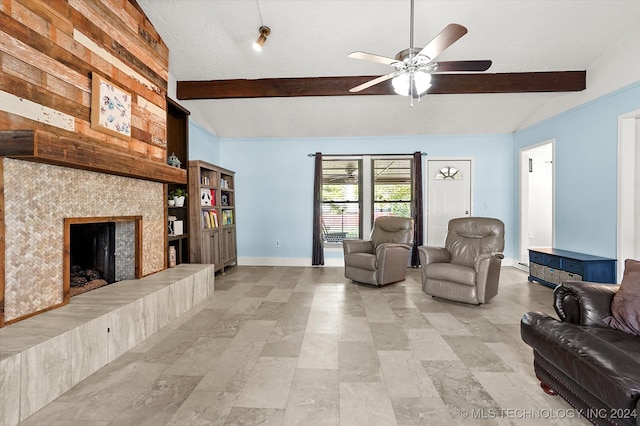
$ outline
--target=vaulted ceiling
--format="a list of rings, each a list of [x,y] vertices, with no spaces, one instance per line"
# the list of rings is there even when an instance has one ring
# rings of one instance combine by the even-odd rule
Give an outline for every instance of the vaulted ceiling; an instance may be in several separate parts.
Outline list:
[[[281,79],[308,82],[308,77],[336,77],[375,76],[389,73],[392,69],[387,65],[347,58],[349,52],[362,51],[393,57],[410,44],[410,0],[137,0],[170,49],[170,73],[178,83],[178,95],[193,100],[181,100],[199,123],[224,138],[326,137],[449,134],[509,133],[528,125],[531,117],[547,107],[565,99],[571,92],[514,93],[428,94],[411,108],[408,98],[396,95],[282,96],[268,97],[282,92]],[[506,0],[415,0],[414,46],[423,47],[450,22],[464,25],[469,32],[438,57],[441,61],[489,59],[494,61],[485,78],[502,80],[501,73],[517,73],[589,70],[594,63],[640,25],[640,0],[558,0],[552,1]],[[222,90],[192,86],[189,93],[184,89],[190,81],[245,80],[259,81],[222,83],[230,99],[192,99],[197,96],[207,98]],[[232,98],[241,89],[264,82],[271,85],[266,97]],[[259,35],[258,28],[264,24],[272,29],[261,53],[254,51],[252,45]],[[345,92],[353,80],[328,79],[325,86]],[[590,79],[587,71],[587,92]]]

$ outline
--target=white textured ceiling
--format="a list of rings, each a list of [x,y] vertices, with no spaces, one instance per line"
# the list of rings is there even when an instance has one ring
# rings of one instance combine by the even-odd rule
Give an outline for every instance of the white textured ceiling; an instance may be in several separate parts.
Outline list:
[[[409,0],[137,0],[170,49],[170,72],[176,80],[195,80],[272,78],[386,74],[390,71],[388,66],[347,58],[348,53],[358,50],[390,57],[409,46]],[[398,96],[346,96],[182,101],[199,123],[224,138],[367,136],[433,134],[510,133],[520,128],[547,106],[567,98],[567,93],[528,93],[524,94],[427,95],[411,109],[407,98]],[[415,0],[415,46],[422,47],[449,23],[458,23],[468,27],[468,33],[437,58],[443,60],[492,59],[493,64],[488,73],[506,72],[588,70],[588,92],[590,66],[640,24],[640,0],[618,0],[529,1],[521,0]],[[252,49],[261,23],[259,9],[264,23],[273,31],[259,54]]]

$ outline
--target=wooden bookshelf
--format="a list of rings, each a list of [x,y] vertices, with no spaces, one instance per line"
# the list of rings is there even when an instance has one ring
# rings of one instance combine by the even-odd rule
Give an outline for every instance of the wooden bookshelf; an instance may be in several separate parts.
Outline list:
[[[215,165],[202,161],[189,161],[188,171],[189,179],[189,210],[190,258],[192,263],[202,263],[215,264],[215,271],[224,272],[225,268],[237,264],[236,231],[235,202],[235,173]]]
[[[167,97],[167,160],[173,153],[181,163],[179,168],[185,176],[185,183],[171,183],[165,186],[165,197],[168,201],[170,192],[180,188],[187,190],[188,178],[187,174],[188,158],[188,131],[189,111],[185,109],[177,103]],[[171,266],[169,263],[169,252],[172,248],[175,250],[176,264],[185,263],[190,263],[189,252],[189,218],[188,201],[185,201],[184,206],[167,206],[166,212],[167,234],[167,240],[165,245],[167,249],[166,262],[166,266]],[[182,222],[182,232],[170,234],[169,217],[174,216],[178,222]],[[168,167],[175,170],[177,167]]]

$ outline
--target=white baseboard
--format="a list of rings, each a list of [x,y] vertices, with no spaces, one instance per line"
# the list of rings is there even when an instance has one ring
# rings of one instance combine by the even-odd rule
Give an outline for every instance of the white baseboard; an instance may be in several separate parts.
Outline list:
[[[311,258],[286,258],[264,257],[238,257],[238,265],[251,266],[279,266],[302,267],[312,266],[311,263],[312,262]],[[335,267],[344,267],[344,262],[343,258],[327,258],[325,262],[324,266]]]
[[[238,257],[238,265],[249,266],[298,266],[311,266],[311,258],[287,258],[265,257]]]
[[[238,265],[249,266],[278,266],[301,267],[311,266],[311,258],[286,258],[264,257],[238,257]],[[331,267],[344,267],[344,258],[325,258],[325,262],[324,266]],[[507,267],[512,266],[522,270],[529,271],[525,267],[519,264],[513,258],[506,258],[502,260],[501,267]]]

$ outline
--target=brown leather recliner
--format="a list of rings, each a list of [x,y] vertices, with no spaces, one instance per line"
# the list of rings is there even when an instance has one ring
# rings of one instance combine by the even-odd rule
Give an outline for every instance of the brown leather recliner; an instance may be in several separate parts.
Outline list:
[[[343,240],[345,271],[345,277],[357,282],[380,286],[404,280],[411,250],[413,231],[413,220],[409,218],[389,216],[383,216],[376,219],[369,240]]]
[[[504,247],[504,225],[502,221],[493,218],[473,217],[467,217],[449,220],[448,231],[444,247],[433,247],[423,246],[419,247],[422,279],[422,289],[426,294],[445,299],[477,305],[486,303],[497,294],[501,263]]]

